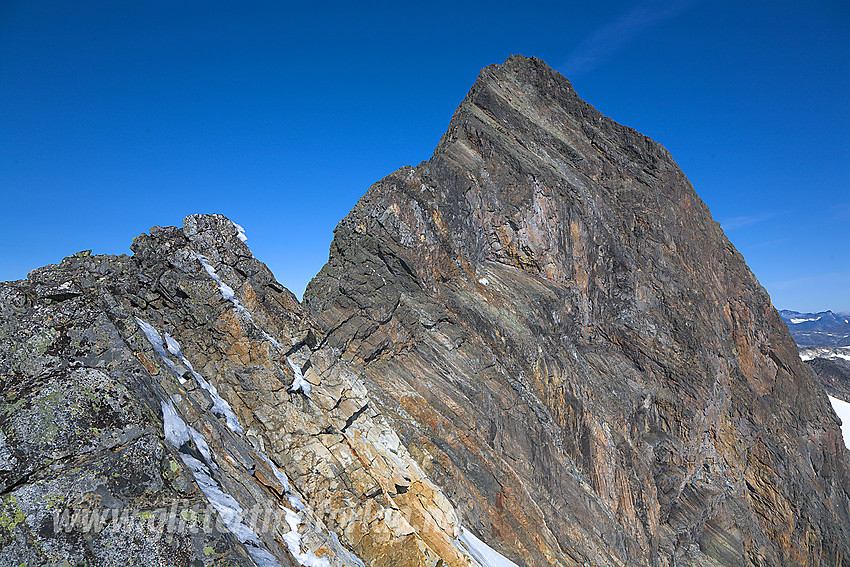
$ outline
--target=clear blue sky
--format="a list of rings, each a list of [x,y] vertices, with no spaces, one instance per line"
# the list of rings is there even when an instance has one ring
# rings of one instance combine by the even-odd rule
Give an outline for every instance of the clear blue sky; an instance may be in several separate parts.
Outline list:
[[[0,1],[0,194],[2,198],[0,280],[23,278],[27,271],[83,249],[101,253],[126,253],[133,237],[156,225],[179,225],[185,214],[220,211],[245,227],[253,250],[298,296],[326,259],[333,228],[371,184],[399,167],[428,159],[455,109],[484,65],[503,62],[512,52],[537,56],[566,75],[583,98],[607,115],[667,146],[781,309],[850,311],[850,8],[845,0],[805,2],[757,2],[674,0],[520,3],[288,2],[46,2]]]

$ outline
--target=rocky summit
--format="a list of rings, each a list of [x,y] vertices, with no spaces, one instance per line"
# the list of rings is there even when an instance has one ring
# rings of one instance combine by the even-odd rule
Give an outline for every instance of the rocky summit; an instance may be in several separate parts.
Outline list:
[[[850,566],[850,459],[827,394],[806,365],[769,298],[664,147],[602,115],[579,98],[567,80],[536,59],[516,56],[484,70],[455,113],[431,160],[403,168],[372,186],[336,230],[328,261],[299,302],[250,251],[242,228],[220,215],[190,215],[180,227],[155,228],[133,240],[132,256],[75,255],[0,287],[0,565],[163,565],[540,567],[545,566]]]

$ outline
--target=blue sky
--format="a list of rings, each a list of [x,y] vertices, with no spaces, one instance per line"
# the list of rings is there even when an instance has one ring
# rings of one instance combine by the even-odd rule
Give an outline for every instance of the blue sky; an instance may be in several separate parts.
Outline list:
[[[179,225],[185,214],[220,211],[245,227],[253,251],[298,295],[326,260],[333,228],[371,184],[399,167],[428,159],[455,109],[484,65],[503,62],[512,52],[537,56],[566,75],[583,98],[607,115],[666,145],[780,309],[850,311],[850,103],[850,6],[844,1],[762,3],[684,0],[456,4],[447,2],[410,3],[155,2],[41,2],[6,0],[0,4],[0,193],[2,200],[0,280],[23,278],[27,271],[83,249],[101,253],[126,253],[133,237],[156,225]]]

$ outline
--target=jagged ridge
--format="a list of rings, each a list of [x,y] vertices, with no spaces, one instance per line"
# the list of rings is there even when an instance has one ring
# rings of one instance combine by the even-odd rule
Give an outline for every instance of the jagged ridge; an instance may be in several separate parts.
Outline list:
[[[132,257],[77,255],[0,286],[0,491],[0,563],[54,564],[62,559],[99,565],[129,562],[168,565],[330,565],[491,567],[482,557],[527,567],[549,565],[846,565],[850,538],[847,453],[827,397],[804,365],[770,301],[666,150],[651,140],[602,116],[578,97],[567,80],[538,60],[517,56],[481,72],[429,162],[397,171],[372,187],[337,228],[328,263],[309,286],[302,307],[249,252],[241,229],[220,215],[186,217],[183,228],[156,228],[134,240]],[[52,511],[83,506],[148,514],[197,505],[196,523],[238,508],[245,512],[212,530],[172,533],[56,530]],[[248,533],[248,510],[254,506],[277,511],[269,529]]]

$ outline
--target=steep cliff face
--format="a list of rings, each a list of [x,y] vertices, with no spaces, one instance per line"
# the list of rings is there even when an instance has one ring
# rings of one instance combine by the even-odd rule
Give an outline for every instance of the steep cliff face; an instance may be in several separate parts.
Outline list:
[[[538,60],[512,56],[504,65],[485,68],[459,109],[430,161],[400,170],[373,186],[337,228],[328,263],[309,286],[302,306],[249,251],[241,228],[220,215],[187,216],[182,227],[155,228],[134,240],[130,257],[79,254],[0,287],[0,565],[233,565],[335,567],[481,567],[597,565],[850,565],[849,463],[836,418],[765,293],[666,151],[653,141],[604,117],[579,99],[567,81]]]
[[[643,135],[611,121],[580,100],[567,81],[538,60],[512,56],[504,65],[485,68],[456,112],[432,159],[416,167],[405,167],[374,185],[336,229],[329,261],[307,289],[304,305],[320,322],[325,342],[362,370],[368,389],[394,424],[410,453],[454,502],[465,524],[520,565],[847,565],[850,540],[847,458],[836,419],[823,392],[798,358],[795,345],[769,299],[666,150]]]

